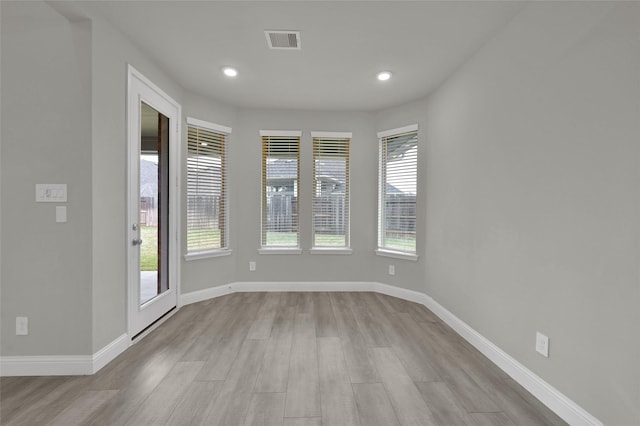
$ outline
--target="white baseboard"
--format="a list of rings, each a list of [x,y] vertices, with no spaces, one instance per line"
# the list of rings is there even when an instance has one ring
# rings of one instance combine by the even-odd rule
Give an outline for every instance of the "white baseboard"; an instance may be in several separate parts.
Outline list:
[[[326,292],[349,291],[374,291],[378,283],[368,282],[236,282],[228,284],[196,291],[180,295],[180,306],[182,306],[207,300],[233,293],[242,292],[292,292],[296,291],[303,292]]]
[[[95,373],[129,347],[129,340],[127,335],[123,334],[97,352],[93,355],[75,356],[6,356],[0,357],[0,376],[4,377],[11,376],[47,376],[70,375],[90,375]]]
[[[9,376],[45,376],[68,375],[87,375],[92,374],[92,356],[4,356],[0,358],[0,375],[4,377]]]
[[[569,424],[575,426],[602,426],[602,423],[577,404],[502,350],[430,297],[422,294],[423,302],[417,302],[423,304],[501,369],[565,421]]]
[[[96,373],[123,352],[131,345],[131,341],[128,335],[125,333],[120,336],[100,350],[93,355],[92,360],[92,374]]]
[[[179,295],[179,306],[181,307],[186,305],[203,301],[223,296],[229,294],[234,293],[234,291],[230,285],[224,285],[222,286],[214,287],[196,291],[183,294]]]
[[[261,291],[274,292],[347,292],[371,291],[375,284],[371,282],[237,282],[230,285],[234,292],[257,292]]]
[[[425,301],[427,296],[423,293],[390,285],[385,284],[381,283],[375,283],[372,291],[391,296],[399,298],[405,300],[425,305]]]

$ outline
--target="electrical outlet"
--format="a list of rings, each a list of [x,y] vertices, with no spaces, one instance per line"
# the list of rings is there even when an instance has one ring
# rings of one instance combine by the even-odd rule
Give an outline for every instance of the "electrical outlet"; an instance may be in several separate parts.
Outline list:
[[[544,335],[537,331],[536,336],[536,351],[540,354],[545,357],[549,357],[549,338],[545,335]]]
[[[65,206],[56,206],[55,212],[56,218],[56,222],[59,223],[63,223],[67,222],[67,207]]]
[[[389,265],[388,267],[388,271],[389,275],[395,275],[395,265]]]
[[[256,262],[254,261],[250,261],[249,264],[249,271],[256,271]]]
[[[16,335],[29,335],[28,317],[16,317]]]

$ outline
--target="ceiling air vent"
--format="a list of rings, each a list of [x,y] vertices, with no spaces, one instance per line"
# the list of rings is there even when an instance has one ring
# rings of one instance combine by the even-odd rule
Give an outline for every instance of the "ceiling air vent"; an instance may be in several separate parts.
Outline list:
[[[298,50],[301,48],[300,35],[300,31],[286,31],[266,30],[265,33],[268,43],[269,49],[284,49],[291,50],[293,49]]]

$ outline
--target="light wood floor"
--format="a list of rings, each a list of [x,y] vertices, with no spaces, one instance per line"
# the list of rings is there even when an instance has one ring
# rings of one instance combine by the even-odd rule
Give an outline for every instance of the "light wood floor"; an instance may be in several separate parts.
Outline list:
[[[5,425],[189,425],[194,424],[217,425],[340,426],[449,425],[554,425],[566,424],[507,376],[421,305],[374,293],[238,293],[184,307],[166,322],[95,375],[79,377],[13,377],[1,379],[1,420]]]

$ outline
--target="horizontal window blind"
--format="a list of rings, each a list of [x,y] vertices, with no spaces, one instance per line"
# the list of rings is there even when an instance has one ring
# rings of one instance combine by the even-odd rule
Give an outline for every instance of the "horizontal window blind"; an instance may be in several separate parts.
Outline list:
[[[226,160],[226,148],[227,136],[228,135],[189,125],[187,143],[187,252],[191,253],[219,249],[228,248],[227,225]]]
[[[298,210],[299,163],[300,135],[262,135],[262,214],[261,241],[262,247],[299,247]]]
[[[312,199],[313,223],[313,247],[349,247],[349,170],[350,138],[322,137],[313,137],[313,165],[314,187]]]
[[[379,229],[378,242],[379,248],[415,254],[416,250],[416,206],[417,184],[417,131],[411,131],[398,134],[380,137],[379,207],[378,212]]]

